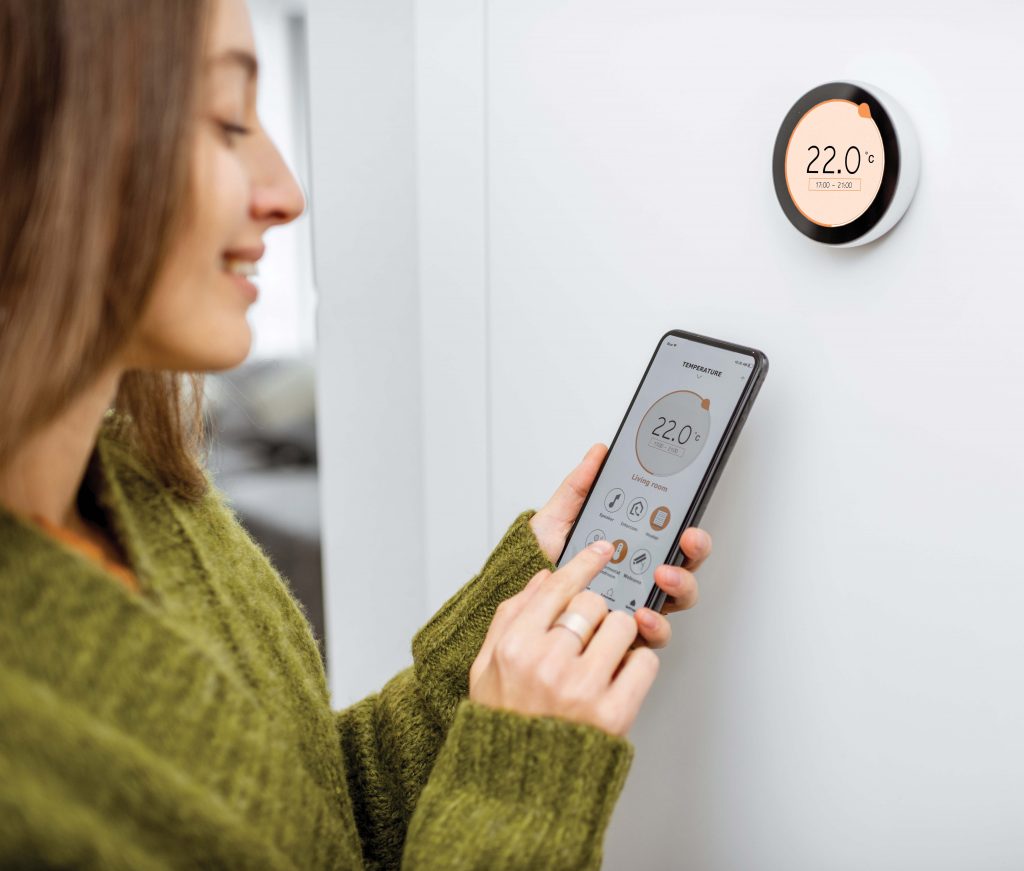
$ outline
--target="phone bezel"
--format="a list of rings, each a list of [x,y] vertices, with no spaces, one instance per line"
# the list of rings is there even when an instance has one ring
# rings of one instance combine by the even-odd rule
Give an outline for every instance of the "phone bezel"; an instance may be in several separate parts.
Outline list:
[[[673,538],[673,545],[665,562],[674,565],[685,565],[685,557],[678,543],[684,529],[699,523],[726,461],[767,372],[769,359],[760,350],[682,330],[674,329],[668,331],[659,339],[594,480],[594,484],[588,493],[566,538],[562,551],[554,563],[557,567],[563,558],[607,462],[613,451],[664,341],[671,336],[750,356],[754,359],[754,366],[747,384],[734,407],[722,436],[688,509]],[[650,592],[643,606],[660,612],[667,595],[654,581],[652,571]]]

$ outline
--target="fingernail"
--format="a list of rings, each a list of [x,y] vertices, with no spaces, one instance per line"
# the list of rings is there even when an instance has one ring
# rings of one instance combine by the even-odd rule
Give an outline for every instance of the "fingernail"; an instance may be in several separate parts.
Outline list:
[[[699,548],[703,551],[707,549],[710,545],[710,538],[708,534],[703,530],[699,530],[698,543]]]
[[[589,549],[601,556],[606,556],[611,554],[613,549],[612,543],[606,540],[599,540],[589,544]]]
[[[637,612],[637,618],[642,625],[649,628],[653,628],[656,624],[656,617],[651,611],[644,610]]]

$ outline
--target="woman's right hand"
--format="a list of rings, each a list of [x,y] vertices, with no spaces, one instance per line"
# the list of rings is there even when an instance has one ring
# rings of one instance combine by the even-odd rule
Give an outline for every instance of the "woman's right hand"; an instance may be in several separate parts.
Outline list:
[[[535,575],[520,593],[499,604],[487,635],[469,673],[470,699],[483,705],[510,710],[526,715],[554,716],[590,725],[623,737],[631,727],[658,671],[659,659],[647,646],[630,649],[637,635],[637,622],[631,614],[608,610],[603,598],[585,588],[607,563],[612,552],[612,545],[604,540],[590,545],[555,572],[544,570]],[[565,611],[578,613],[596,628],[587,643],[567,628],[554,623]]]

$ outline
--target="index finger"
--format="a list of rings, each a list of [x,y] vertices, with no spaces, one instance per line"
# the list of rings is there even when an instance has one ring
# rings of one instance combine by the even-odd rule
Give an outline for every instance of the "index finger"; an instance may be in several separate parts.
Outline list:
[[[517,620],[518,624],[540,633],[549,630],[554,621],[564,610],[574,596],[583,590],[607,563],[613,551],[612,543],[602,540],[590,544],[545,580],[529,600]]]

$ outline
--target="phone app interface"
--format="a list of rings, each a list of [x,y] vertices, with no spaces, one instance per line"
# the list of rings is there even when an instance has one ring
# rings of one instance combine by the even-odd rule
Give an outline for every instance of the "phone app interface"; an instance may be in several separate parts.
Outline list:
[[[676,534],[691,505],[738,402],[753,375],[754,357],[668,335],[659,347],[649,371],[638,392],[559,564],[563,565],[594,540],[607,539],[615,546],[610,561],[589,587],[604,597],[610,609],[632,611],[644,606],[654,584],[654,569],[666,560],[674,546]]]

